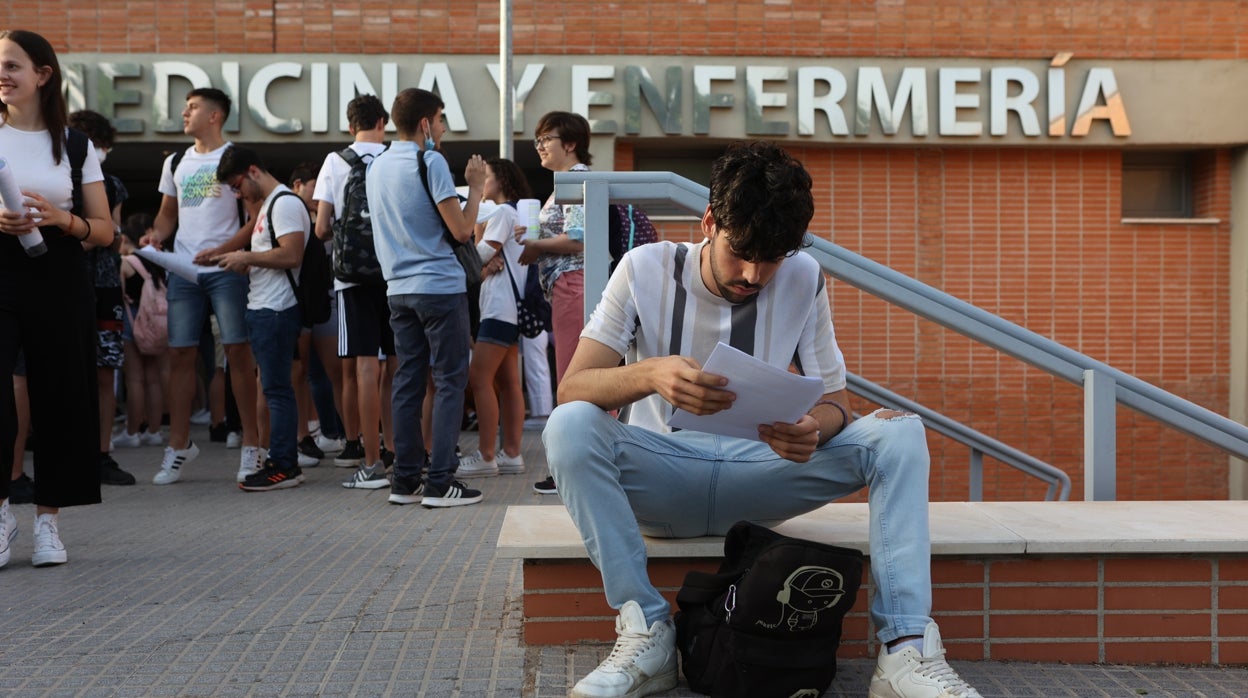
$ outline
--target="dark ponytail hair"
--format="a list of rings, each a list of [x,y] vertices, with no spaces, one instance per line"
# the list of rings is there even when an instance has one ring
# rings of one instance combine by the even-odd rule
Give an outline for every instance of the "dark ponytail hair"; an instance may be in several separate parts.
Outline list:
[[[26,30],[0,30],[0,40],[7,39],[14,42],[25,51],[36,68],[50,67],[52,72],[47,82],[39,88],[40,94],[39,98],[41,115],[51,137],[54,162],[59,165],[64,149],[66,127],[68,120],[68,109],[62,92],[63,76],[53,47],[42,35]],[[0,102],[0,112],[7,122],[8,106]]]

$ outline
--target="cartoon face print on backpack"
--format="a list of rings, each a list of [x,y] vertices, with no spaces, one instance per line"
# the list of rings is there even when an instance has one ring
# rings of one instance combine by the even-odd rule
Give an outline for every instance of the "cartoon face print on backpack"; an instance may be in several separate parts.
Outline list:
[[[776,626],[769,626],[759,621],[765,627],[785,627],[794,632],[808,630],[818,625],[818,613],[832,608],[843,598],[845,591],[844,579],[840,573],[830,568],[815,566],[803,566],[796,569],[788,578],[775,599],[784,606],[780,620]]]

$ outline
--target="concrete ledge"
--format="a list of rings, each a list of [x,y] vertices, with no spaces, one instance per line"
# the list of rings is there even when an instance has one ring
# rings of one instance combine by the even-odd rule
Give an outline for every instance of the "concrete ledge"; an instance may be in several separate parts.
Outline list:
[[[1248,553],[1248,502],[1241,501],[1081,502],[934,502],[929,507],[933,555],[1085,554],[1214,553]],[[565,508],[561,505],[511,506],[506,513],[498,543],[499,557],[527,559],[573,559],[586,557],[584,546]],[[868,552],[868,516],[866,503],[832,504],[778,526],[776,530],[790,536],[842,545]],[[645,539],[651,558],[713,558],[722,556],[722,537],[682,539]]]

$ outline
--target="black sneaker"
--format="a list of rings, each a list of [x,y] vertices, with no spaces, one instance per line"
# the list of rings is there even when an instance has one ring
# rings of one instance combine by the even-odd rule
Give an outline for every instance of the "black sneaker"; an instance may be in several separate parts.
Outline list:
[[[33,480],[23,472],[18,478],[11,480],[9,499],[10,504],[18,504],[33,503],[34,490],[33,485]]]
[[[544,495],[551,495],[558,494],[558,491],[554,481],[553,476],[548,476],[545,480],[535,483],[533,489],[536,493]]]
[[[118,463],[108,453],[102,454],[99,463],[99,473],[100,483],[106,485],[127,486],[136,485],[136,478],[131,474],[121,469]]]
[[[338,467],[357,467],[361,465],[365,456],[361,441],[357,440],[348,440],[343,449],[334,459],[334,465]]]
[[[424,489],[421,479],[417,477],[401,477],[396,475],[392,478],[391,489],[388,501],[393,504],[401,505],[421,503]]]
[[[381,461],[387,470],[392,470],[395,459],[395,454],[387,449],[383,444],[380,448],[380,455]]]
[[[258,472],[246,478],[239,486],[243,491],[264,491],[296,487],[304,481],[304,477],[300,468],[296,465],[290,469],[280,469],[270,460],[266,459],[263,468]]]
[[[210,441],[213,442],[225,443],[231,430],[226,422],[223,421],[210,427],[209,431]]]
[[[325,457],[325,453],[317,445],[314,439],[311,435],[307,435],[298,443],[297,448],[298,452],[306,456],[319,460]]]
[[[422,506],[430,508],[443,508],[469,505],[481,502],[483,497],[480,491],[466,487],[463,483],[453,479],[445,488],[440,488],[431,484],[426,485],[424,496],[421,502]]]

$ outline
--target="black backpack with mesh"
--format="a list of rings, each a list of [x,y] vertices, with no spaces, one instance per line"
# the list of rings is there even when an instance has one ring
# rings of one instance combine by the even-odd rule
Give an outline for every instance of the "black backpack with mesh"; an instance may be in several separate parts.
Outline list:
[[[342,196],[342,214],[332,223],[333,243],[333,276],[341,281],[362,284],[378,285],[385,284],[376,252],[366,192],[366,173],[373,156],[362,156],[349,147],[337,152],[350,166]]]

